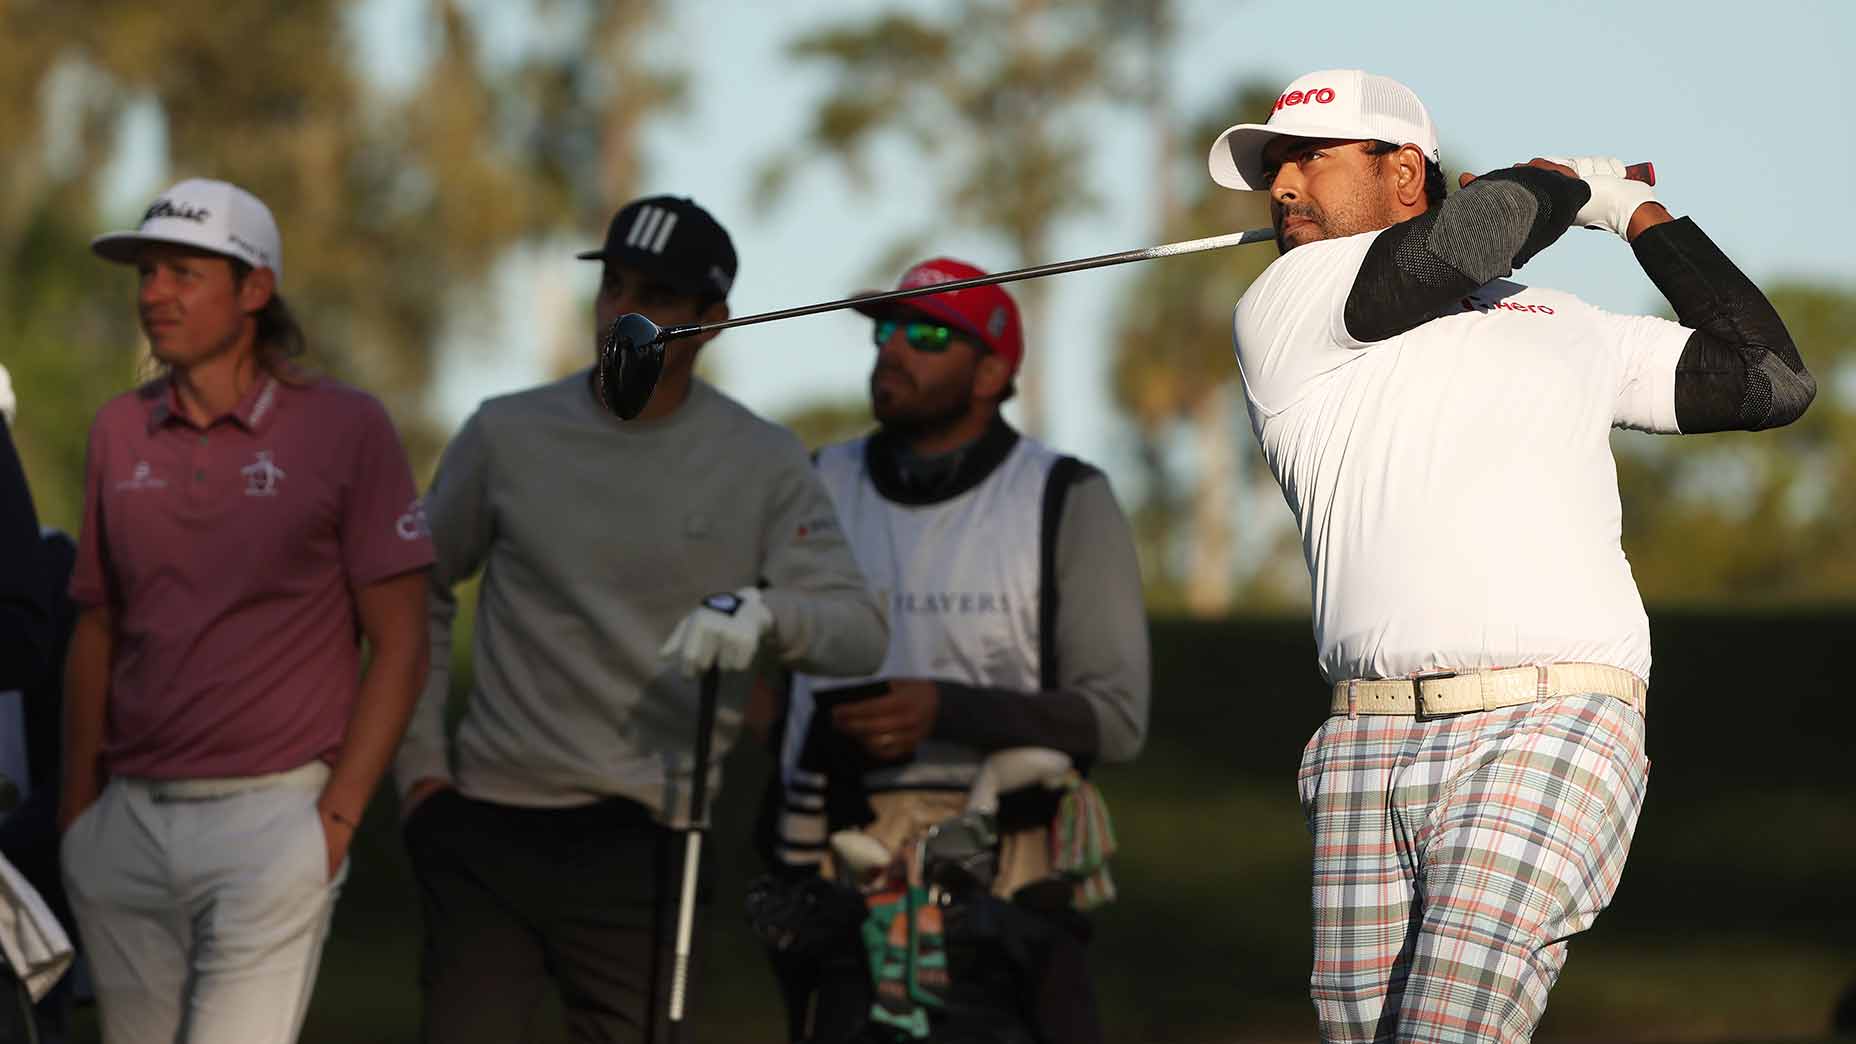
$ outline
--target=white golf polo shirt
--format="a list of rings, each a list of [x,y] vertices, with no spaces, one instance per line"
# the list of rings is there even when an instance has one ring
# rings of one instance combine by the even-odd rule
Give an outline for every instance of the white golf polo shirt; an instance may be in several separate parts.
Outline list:
[[[1329,681],[1406,676],[1420,671],[1589,661],[1622,668],[1648,681],[1651,661],[1647,619],[1620,542],[1621,510],[1608,434],[1613,427],[1675,433],[1674,372],[1690,330],[1662,318],[1612,315],[1563,293],[1496,280],[1407,333],[1370,344],[1351,338],[1342,319],[1346,300],[1375,232],[1298,247],[1271,264],[1235,308],[1235,345],[1253,428],[1298,524],[1310,573],[1319,664]]]

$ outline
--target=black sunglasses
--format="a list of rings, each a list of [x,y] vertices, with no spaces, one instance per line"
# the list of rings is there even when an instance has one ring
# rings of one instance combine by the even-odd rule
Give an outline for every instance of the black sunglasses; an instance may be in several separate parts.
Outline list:
[[[947,350],[957,335],[956,331],[946,325],[920,321],[881,320],[876,323],[872,340],[878,348],[883,347],[899,328],[903,333],[906,341],[913,350],[933,354],[938,354]]]

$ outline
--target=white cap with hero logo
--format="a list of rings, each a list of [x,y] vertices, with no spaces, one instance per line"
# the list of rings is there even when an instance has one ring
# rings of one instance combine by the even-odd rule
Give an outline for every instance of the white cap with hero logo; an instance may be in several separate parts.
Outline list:
[[[254,195],[228,182],[195,178],[182,181],[163,192],[145,212],[137,231],[112,233],[97,237],[91,244],[94,253],[110,261],[135,264],[141,245],[148,243],[169,243],[187,245],[232,257],[255,267],[271,268],[280,284],[282,279],[281,243],[278,228],[268,207]]]
[[[1395,145],[1416,144],[1430,161],[1439,162],[1438,137],[1428,112],[1413,91],[1395,80],[1358,70],[1327,70],[1307,74],[1293,81],[1278,98],[1267,124],[1240,124],[1224,130],[1210,150],[1209,167],[1212,178],[1219,185],[1238,190],[1267,190],[1263,177],[1262,151],[1271,139],[1281,136],[1387,141]]]

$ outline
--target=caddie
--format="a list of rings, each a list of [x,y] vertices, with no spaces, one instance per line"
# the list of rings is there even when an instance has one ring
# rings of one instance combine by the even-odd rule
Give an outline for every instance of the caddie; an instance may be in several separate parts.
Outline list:
[[[888,601],[892,637],[881,669],[854,683],[802,673],[793,679],[782,734],[776,862],[800,874],[825,866],[836,794],[848,783],[870,807],[852,823],[892,851],[963,810],[986,758],[1002,751],[1046,747],[1083,766],[1132,760],[1145,740],[1150,693],[1148,636],[1139,570],[1130,528],[1103,473],[1016,431],[1001,415],[1026,351],[1017,305],[1003,287],[983,286],[858,307],[875,322],[869,391],[877,432],[820,450],[815,463],[859,564]],[[1102,1040],[1084,948],[1090,930],[1067,885],[1033,896],[1055,880],[1048,806],[1019,821],[1002,809],[997,873],[990,891],[1039,917],[1045,940],[1033,961],[973,1019],[1002,1021],[1052,1044],[1090,1044]],[[822,1044],[854,1036],[871,1008],[870,975],[860,962],[826,962],[816,971],[777,962],[795,1025],[809,1002],[811,1039]],[[948,257],[911,266],[899,290],[980,276],[982,270]],[[989,1033],[951,1005],[935,1017],[933,1039],[1018,1040]],[[828,779],[833,746],[862,752],[845,779]]]

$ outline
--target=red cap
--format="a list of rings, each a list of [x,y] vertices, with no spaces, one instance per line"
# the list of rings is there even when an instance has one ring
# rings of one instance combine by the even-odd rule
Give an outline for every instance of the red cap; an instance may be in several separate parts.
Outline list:
[[[857,311],[876,319],[905,319],[913,315],[925,315],[972,336],[1009,364],[1013,373],[1018,371],[1024,352],[1019,313],[1011,296],[999,285],[989,285],[924,296],[855,306]],[[921,262],[909,269],[902,277],[896,289],[907,289],[986,275],[985,271],[964,262],[944,257]]]

